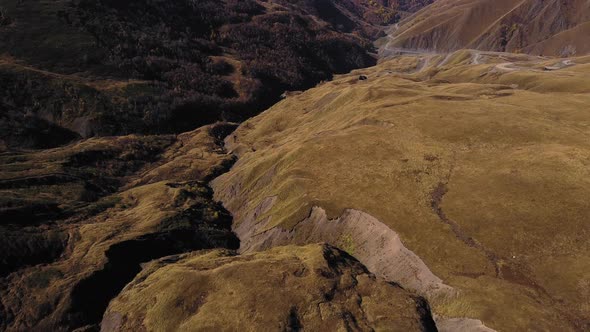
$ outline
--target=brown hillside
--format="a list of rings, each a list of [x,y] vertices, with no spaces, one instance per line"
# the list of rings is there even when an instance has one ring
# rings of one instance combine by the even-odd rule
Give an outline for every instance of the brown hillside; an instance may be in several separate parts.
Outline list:
[[[348,254],[330,246],[316,244],[303,247],[289,246],[273,249],[266,252],[241,255],[225,250],[219,250],[169,257],[150,263],[124,291],[110,303],[101,325],[102,331],[284,331],[375,331],[432,331],[433,321],[427,306],[423,300],[397,286],[375,278],[357,261]]]
[[[128,136],[91,139],[54,149],[0,155],[0,261],[0,331],[98,331],[156,330],[245,329],[296,330],[302,326],[314,330],[325,330],[335,326],[360,330],[433,331],[434,324],[428,303],[421,297],[373,275],[360,263],[345,252],[327,245],[290,246],[266,252],[241,256],[232,251],[239,248],[239,241],[230,229],[232,218],[222,206],[211,199],[212,192],[205,182],[229,166],[233,158],[218,145],[234,126],[218,124],[176,136]],[[207,252],[198,251],[210,248],[223,249]],[[151,263],[146,262],[172,255]]]
[[[408,48],[425,50],[446,51],[468,48],[486,50],[529,53],[533,54],[567,56],[590,53],[590,2],[585,0],[542,0],[439,0],[402,22],[391,40],[390,47]]]
[[[590,267],[589,222],[590,172],[590,59],[586,57],[565,60],[504,53],[461,51],[447,55],[402,56],[365,70],[359,70],[287,99],[262,114],[243,123],[226,143],[240,157],[232,170],[213,181],[213,190],[234,217],[233,229],[240,238],[243,253],[284,244],[326,241],[348,251],[376,274],[426,296],[439,318],[470,317],[498,331],[587,331],[590,326],[589,285]]]

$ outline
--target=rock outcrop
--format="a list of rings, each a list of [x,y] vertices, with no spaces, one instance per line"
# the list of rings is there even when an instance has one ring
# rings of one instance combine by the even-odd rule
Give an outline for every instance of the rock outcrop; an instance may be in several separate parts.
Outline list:
[[[152,330],[182,331],[211,330],[262,330],[295,331],[301,330],[320,331],[352,330],[363,331],[383,330],[392,331],[436,331],[428,306],[424,300],[394,285],[375,278],[357,261],[346,253],[328,245],[316,244],[302,247],[290,246],[275,248],[265,252],[237,255],[231,252],[218,250],[168,257],[148,264],[134,281],[128,285],[118,297],[111,302],[102,322],[102,331]]]

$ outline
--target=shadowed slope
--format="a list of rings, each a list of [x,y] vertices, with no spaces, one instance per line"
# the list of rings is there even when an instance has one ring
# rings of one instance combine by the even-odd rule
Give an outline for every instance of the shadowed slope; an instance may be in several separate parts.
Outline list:
[[[317,16],[313,4],[304,3],[293,5],[286,1],[271,3],[263,1],[191,1],[157,2],[142,0],[118,1],[28,1],[8,0],[0,4],[0,11],[5,18],[0,23],[0,116],[0,146],[43,148],[59,146],[76,138],[107,135],[179,133],[223,119],[244,119],[276,103],[284,91],[307,88],[338,73],[375,63],[369,38],[381,30],[377,25],[362,21],[362,14],[373,7],[351,2],[351,11],[337,6],[329,7],[326,14],[342,16],[350,21],[349,29],[345,30]]]

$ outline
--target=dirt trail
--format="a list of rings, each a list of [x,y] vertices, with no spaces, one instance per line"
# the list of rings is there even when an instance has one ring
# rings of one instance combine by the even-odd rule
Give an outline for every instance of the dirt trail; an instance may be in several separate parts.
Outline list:
[[[380,40],[378,54],[381,59],[388,59],[400,56],[415,56],[420,57],[419,64],[414,73],[418,73],[427,68],[434,56],[445,56],[435,67],[440,68],[448,64],[456,52],[444,53],[440,53],[428,50],[408,49],[391,46],[391,41],[398,28],[392,26],[388,35]],[[513,54],[499,52],[489,51],[471,50],[472,55],[471,64],[478,65],[489,64],[488,59],[493,58],[506,61],[495,65],[489,70],[494,71],[508,72],[527,71],[533,71],[538,72],[559,70],[576,65],[571,59],[564,59],[551,66],[544,66],[543,70],[527,67],[521,67],[513,60],[507,59]],[[549,59],[545,57],[537,57],[536,61],[539,65],[543,62]]]
[[[445,183],[440,183],[433,191],[431,195],[432,199],[431,204],[432,209],[440,219],[441,221],[450,226],[456,237],[468,246],[482,251],[487,258],[494,267],[497,278],[501,276],[500,260],[495,253],[488,249],[480,243],[464,232],[456,222],[447,217],[441,206],[444,195],[447,193],[448,189]]]

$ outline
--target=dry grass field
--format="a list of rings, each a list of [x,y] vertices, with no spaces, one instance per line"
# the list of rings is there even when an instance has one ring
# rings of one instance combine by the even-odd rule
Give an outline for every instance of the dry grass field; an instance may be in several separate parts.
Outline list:
[[[444,317],[467,317],[482,320],[486,326],[500,331],[537,330],[587,330],[590,325],[590,279],[590,222],[590,57],[564,59],[464,50],[447,55],[424,55],[399,57],[364,70],[358,70],[283,101],[262,114],[243,123],[226,141],[227,147],[240,157],[233,169],[212,183],[217,197],[234,216],[234,229],[239,230],[242,222],[255,231],[239,233],[243,252],[262,250],[291,239],[317,241],[310,229],[327,228],[316,223],[344,222],[348,208],[366,213],[396,232],[405,246],[419,257],[442,282],[453,289],[428,294],[435,314]],[[371,243],[354,233],[344,234],[345,238],[328,240],[358,252]],[[325,210],[327,218],[314,218],[313,206]],[[359,224],[371,218],[358,218]],[[386,259],[387,249],[379,252]]]

